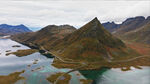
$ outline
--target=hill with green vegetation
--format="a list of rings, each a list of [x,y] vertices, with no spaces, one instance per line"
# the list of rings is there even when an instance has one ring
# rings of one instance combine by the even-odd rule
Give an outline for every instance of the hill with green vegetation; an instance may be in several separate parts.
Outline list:
[[[75,31],[77,29],[72,26],[68,25],[62,25],[58,26],[54,25],[49,25],[36,32],[25,33],[16,35],[13,35],[11,38],[14,40],[24,44],[32,44],[30,43],[37,45],[43,46],[44,48],[49,49],[50,47],[54,47],[53,46],[52,44],[59,39],[61,39],[65,37],[67,35]]]
[[[78,62],[91,63],[97,62],[106,63],[111,61],[120,59],[125,57],[132,56],[137,56],[138,54],[133,50],[127,47],[126,46],[122,41],[115,37],[104,28],[101,24],[97,18],[94,18],[93,20],[86,24],[82,27],[74,32],[67,36],[58,43],[54,48],[50,50],[53,54],[67,60],[70,60]],[[57,64],[57,61],[56,62]]]

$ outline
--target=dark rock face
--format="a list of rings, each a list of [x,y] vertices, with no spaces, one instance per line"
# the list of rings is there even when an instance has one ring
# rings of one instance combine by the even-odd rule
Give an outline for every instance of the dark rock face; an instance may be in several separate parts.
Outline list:
[[[28,30],[30,29],[25,26],[21,24],[21,25],[14,26],[5,24],[1,24],[0,27],[0,34],[3,35],[10,35],[22,33],[29,32],[33,32],[30,30]]]

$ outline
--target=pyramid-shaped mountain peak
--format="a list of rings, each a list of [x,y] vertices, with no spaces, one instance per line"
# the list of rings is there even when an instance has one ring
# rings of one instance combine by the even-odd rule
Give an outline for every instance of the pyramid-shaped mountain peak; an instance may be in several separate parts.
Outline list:
[[[86,38],[84,37],[89,38],[94,38],[101,39],[107,37],[107,39],[111,39],[112,37],[112,36],[103,26],[103,24],[102,26],[100,22],[97,18],[96,16],[95,18],[83,26],[75,32],[72,34],[78,38],[75,39]]]
[[[96,16],[95,18],[80,28],[79,31],[87,31],[87,33],[90,32],[94,31],[95,33],[96,31],[97,30],[103,29],[101,31],[105,29],[101,27],[103,27],[100,22],[97,18]]]
[[[76,31],[74,32],[70,35],[65,38],[64,38],[67,42],[68,44],[84,39],[92,39],[96,40],[103,45],[110,47],[125,47],[124,43],[120,40],[115,37],[102,26],[100,22],[97,18],[95,18],[89,22]]]
[[[98,18],[96,17],[91,21],[95,22],[99,22]]]
[[[107,54],[111,54],[113,56],[117,55],[120,56],[120,52],[125,52],[121,49],[126,48],[125,44],[120,40],[112,35],[101,25],[100,21],[96,18],[95,18],[83,26],[79,29],[69,35],[62,40],[61,39],[61,43],[56,45],[55,50],[60,52],[58,54],[60,56],[62,56],[71,59],[78,60],[78,58],[82,59],[80,58],[87,60],[85,61],[89,61],[91,57],[95,57],[95,59],[99,59],[100,60],[106,57],[106,58],[110,56]]]
[[[99,25],[101,25],[101,24],[97,17],[96,17],[88,23],[86,23],[94,27],[91,28],[98,26]]]

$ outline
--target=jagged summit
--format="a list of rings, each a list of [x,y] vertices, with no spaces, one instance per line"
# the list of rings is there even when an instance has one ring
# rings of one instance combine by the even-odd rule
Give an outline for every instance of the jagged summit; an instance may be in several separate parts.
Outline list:
[[[94,25],[96,26],[95,27],[100,24],[101,24],[97,17],[96,17],[88,23],[86,24],[91,24],[91,26]],[[94,26],[92,27],[93,29],[94,27]]]
[[[104,30],[104,29],[100,22],[97,18],[96,16],[94,19],[89,22],[79,29],[79,31],[88,31],[85,33],[89,33],[90,32],[94,34],[94,32],[99,32]],[[95,30],[99,30],[100,31],[95,31]]]
[[[101,24],[110,32],[112,32],[116,30],[120,27],[120,24],[116,24],[113,20],[112,22],[108,22]]]
[[[99,22],[98,18],[96,17],[91,21],[95,22]]]
[[[85,36],[89,37],[88,36],[96,37],[98,33],[96,32],[99,32],[104,33],[101,31],[104,31],[105,30],[103,26],[102,26],[100,22],[97,18],[96,16],[95,18],[83,26],[78,30],[77,29],[76,33],[81,33],[77,35],[81,35],[82,37],[82,34],[85,38]],[[84,33],[83,34],[83,32],[84,32]],[[87,36],[87,34],[88,34],[88,35]]]

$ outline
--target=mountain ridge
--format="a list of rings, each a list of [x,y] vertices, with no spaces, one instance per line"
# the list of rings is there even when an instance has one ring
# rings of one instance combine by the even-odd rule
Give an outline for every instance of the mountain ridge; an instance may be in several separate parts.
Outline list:
[[[132,31],[128,32],[120,37],[123,39],[128,40],[133,42],[137,42],[141,43],[150,44],[150,37],[149,39],[150,35],[150,22],[146,24],[139,28]]]
[[[106,22],[101,24],[110,32],[113,32],[114,31],[120,27],[120,24],[116,24],[115,22]]]
[[[54,25],[49,25],[45,27],[38,31],[30,33],[21,34],[17,35],[13,35],[12,38],[13,39],[17,41],[23,43],[21,42],[25,43],[30,44],[28,43],[33,43],[39,45],[43,45],[43,46],[47,48],[45,49],[49,49],[49,46],[46,45],[51,45],[51,44],[59,39],[65,38],[63,37],[67,35],[70,33],[74,32],[76,29],[75,27],[68,25],[58,25],[60,26]],[[20,37],[24,37],[25,38],[20,38]]]
[[[150,23],[150,17],[149,15],[146,19],[144,16],[135,16],[137,17],[132,17],[128,18],[121,23],[122,24],[117,24],[113,22],[107,22],[102,24],[107,30],[113,33],[119,34],[123,34],[129,31],[131,31],[140,27],[148,23],[149,21]]]
[[[5,24],[1,24],[0,27],[0,34],[3,35],[10,35],[22,33],[28,32],[32,32],[29,28],[22,24],[13,26],[11,25]]]

